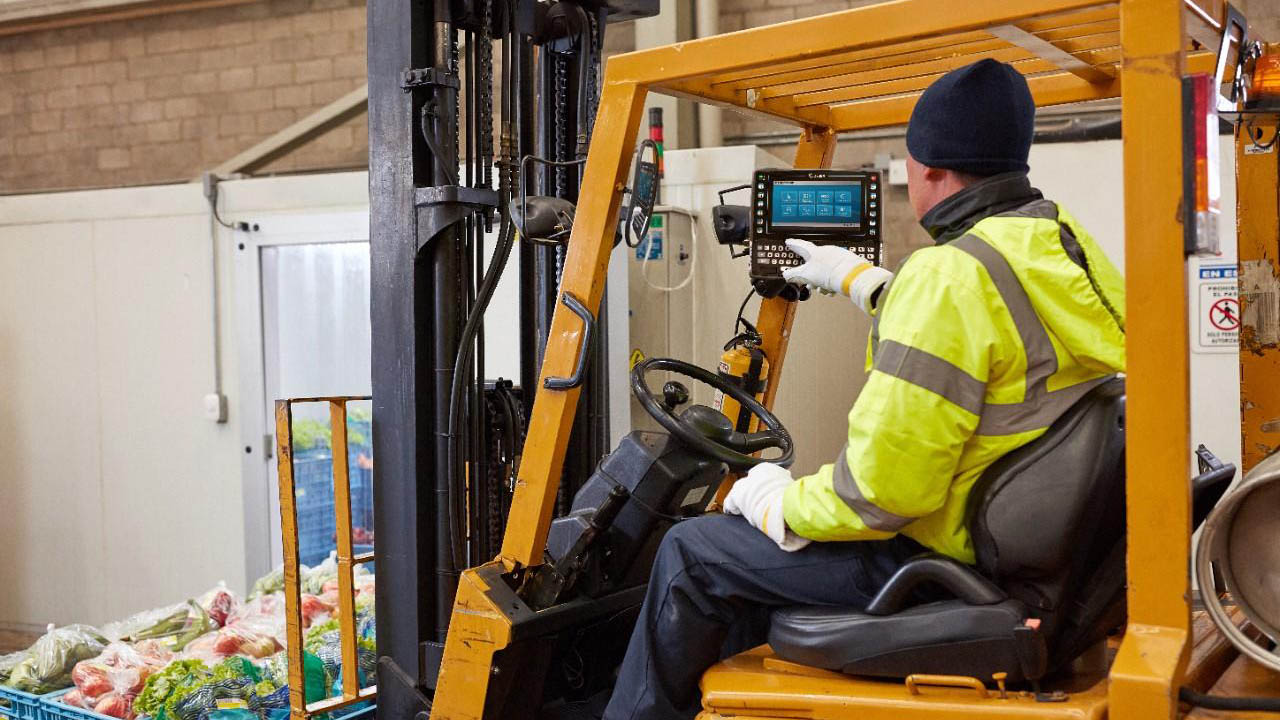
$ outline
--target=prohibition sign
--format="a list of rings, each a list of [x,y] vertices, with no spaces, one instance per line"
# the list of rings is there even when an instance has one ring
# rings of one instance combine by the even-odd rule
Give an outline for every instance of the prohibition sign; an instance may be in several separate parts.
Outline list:
[[[1238,331],[1240,323],[1238,301],[1234,298],[1227,297],[1217,300],[1209,309],[1209,319],[1214,328],[1224,331]]]

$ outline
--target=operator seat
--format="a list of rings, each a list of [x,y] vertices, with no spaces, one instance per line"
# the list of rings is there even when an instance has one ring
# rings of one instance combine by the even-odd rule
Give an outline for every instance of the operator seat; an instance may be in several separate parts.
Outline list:
[[[1125,400],[1123,379],[1114,378],[1091,390],[1036,440],[1002,457],[977,479],[967,509],[977,562],[975,568],[935,553],[912,559],[894,575],[864,612],[840,607],[789,607],[773,612],[768,642],[782,659],[851,674],[900,678],[917,673],[971,676],[989,681],[994,673],[1007,672],[1009,681],[1035,681],[1079,656],[1124,622],[1125,547]],[[927,588],[945,599],[917,604]]]

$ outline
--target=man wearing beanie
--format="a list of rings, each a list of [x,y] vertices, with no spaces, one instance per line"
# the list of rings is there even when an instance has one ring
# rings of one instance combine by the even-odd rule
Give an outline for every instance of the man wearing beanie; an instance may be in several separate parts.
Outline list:
[[[699,707],[698,681],[703,671],[723,656],[764,642],[769,609],[796,604],[865,607],[898,567],[915,554],[931,550],[970,564],[975,558],[964,511],[972,483],[999,457],[1039,437],[1054,420],[1091,389],[1125,369],[1123,278],[1088,233],[1063,209],[1029,185],[1027,160],[1034,133],[1034,103],[1021,73],[989,58],[949,73],[921,94],[907,126],[908,192],[913,210],[937,244],[914,252],[894,274],[845,249],[792,240],[787,245],[807,262],[784,272],[786,280],[845,297],[873,317],[866,382],[849,414],[848,441],[815,473],[794,480],[789,470],[765,462],[736,483],[725,501],[725,513],[677,523],[665,536],[654,564],[647,593],[605,719],[693,718]]]

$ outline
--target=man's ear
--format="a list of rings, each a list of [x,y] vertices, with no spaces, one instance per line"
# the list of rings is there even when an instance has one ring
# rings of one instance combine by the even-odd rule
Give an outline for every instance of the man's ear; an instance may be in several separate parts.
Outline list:
[[[942,181],[946,178],[948,171],[944,169],[936,168],[928,166],[923,166],[923,176],[925,180],[931,183],[938,183]]]

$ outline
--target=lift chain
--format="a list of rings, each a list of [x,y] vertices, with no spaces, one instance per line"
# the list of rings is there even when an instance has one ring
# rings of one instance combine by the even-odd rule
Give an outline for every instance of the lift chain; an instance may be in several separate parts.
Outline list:
[[[492,186],[493,144],[493,77],[492,0],[481,0],[481,21],[477,41],[479,45],[479,127],[478,148],[481,159],[480,182],[482,186],[488,188]]]

